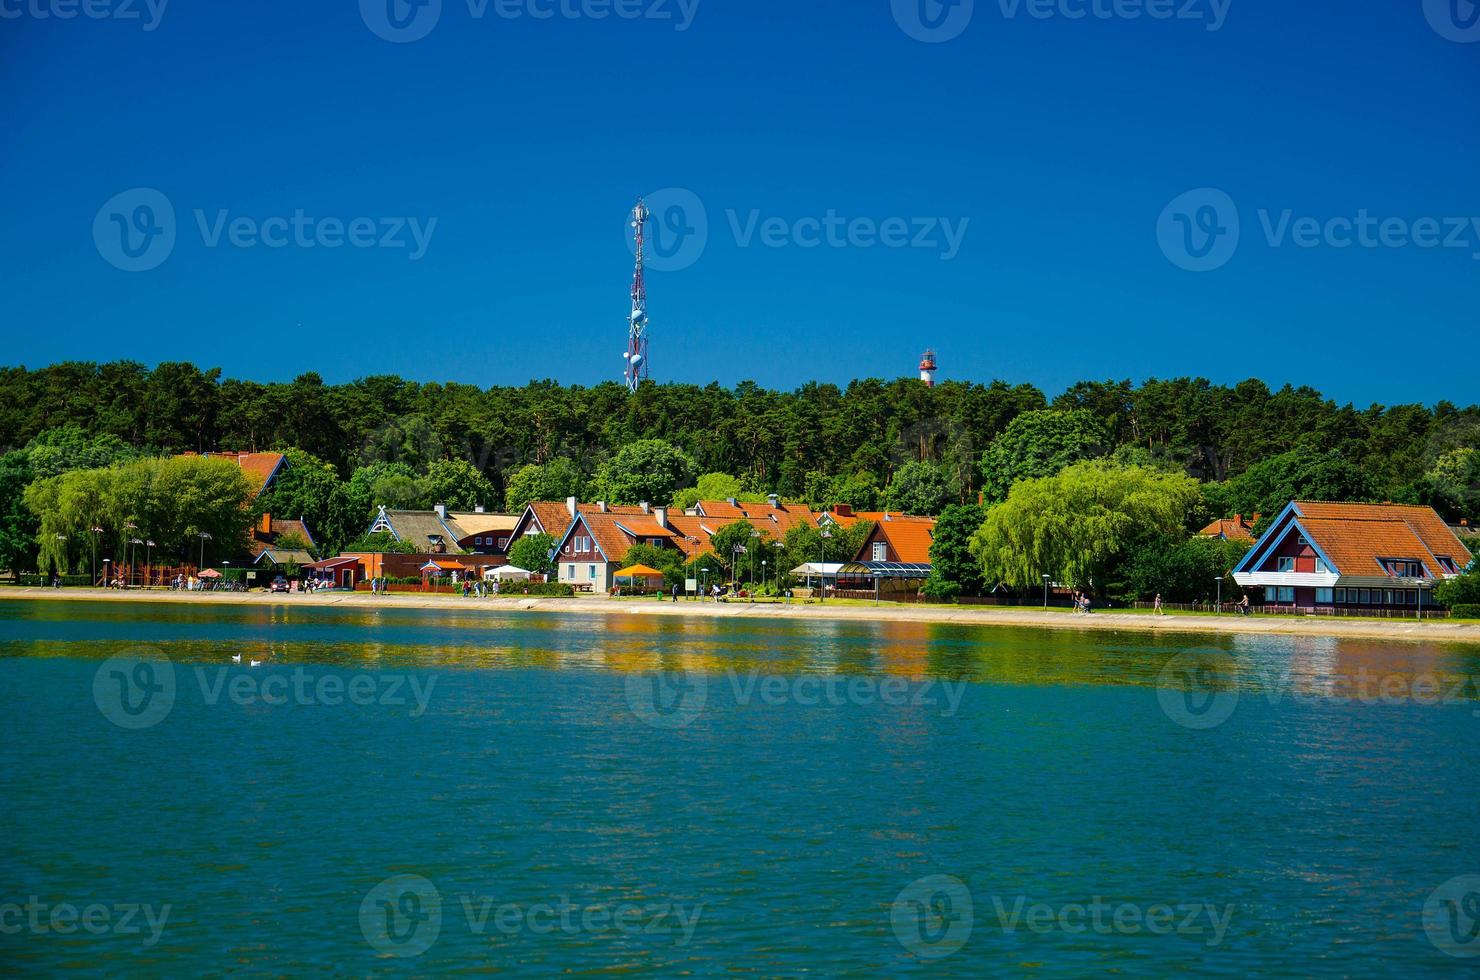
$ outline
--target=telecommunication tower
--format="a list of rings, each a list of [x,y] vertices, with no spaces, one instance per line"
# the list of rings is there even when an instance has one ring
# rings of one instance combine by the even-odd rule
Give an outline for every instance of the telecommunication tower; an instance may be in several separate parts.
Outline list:
[[[631,291],[631,309],[628,322],[628,344],[624,356],[624,377],[629,390],[636,392],[641,380],[648,377],[646,293],[644,279],[644,260],[645,226],[652,215],[640,198],[631,214],[635,237],[636,260]]]

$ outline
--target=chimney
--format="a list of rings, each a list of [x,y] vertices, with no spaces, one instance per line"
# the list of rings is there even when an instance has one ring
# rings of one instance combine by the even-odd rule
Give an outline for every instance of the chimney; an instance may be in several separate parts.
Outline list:
[[[733,497],[726,498],[726,503],[733,507],[738,506],[737,498]]]
[[[433,508],[439,519],[446,519],[447,513],[447,509],[445,503],[436,503]]]
[[[599,512],[604,513],[608,513],[608,505],[606,501],[602,500],[597,502]]]
[[[779,498],[779,494],[771,493],[767,495],[767,500],[770,507],[774,509],[778,509],[780,505]]]
[[[660,506],[653,509],[654,513],[655,519],[659,526],[668,529],[668,506]]]
[[[1243,525],[1243,515],[1240,513],[1236,513],[1234,520],[1235,524],[1241,526]]]
[[[1259,512],[1255,512],[1252,516],[1251,524],[1257,524],[1260,520],[1263,515]]]
[[[853,513],[851,504],[843,503],[838,503],[833,508],[834,514],[838,516],[851,517]]]
[[[640,501],[639,506],[642,512],[642,513],[646,514],[650,513],[650,503],[647,501]]]
[[[270,535],[272,518],[270,513],[264,513],[261,518],[260,529],[261,533],[265,535]]]
[[[566,508],[571,518],[575,518],[577,511],[577,498],[574,496],[570,496],[566,498]]]

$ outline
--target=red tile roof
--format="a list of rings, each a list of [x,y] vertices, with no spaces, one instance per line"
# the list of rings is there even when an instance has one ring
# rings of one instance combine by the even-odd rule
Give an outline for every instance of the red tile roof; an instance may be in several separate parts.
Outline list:
[[[1249,525],[1244,523],[1240,515],[1233,519],[1221,519],[1215,520],[1198,532],[1200,536],[1221,538],[1233,540],[1252,540],[1254,536]]]
[[[1341,575],[1388,575],[1379,559],[1407,559],[1422,561],[1435,576],[1448,572],[1435,559],[1446,556],[1461,571],[1472,559],[1469,550],[1432,508],[1412,505],[1344,503],[1316,501],[1295,501],[1299,520],[1315,544],[1330,560]]]
[[[896,517],[888,520],[878,520],[855,560],[862,561],[870,560],[871,543],[881,538],[886,541],[893,556],[890,560],[905,563],[931,563],[929,552],[932,541],[935,522],[934,518],[913,517],[902,519]]]

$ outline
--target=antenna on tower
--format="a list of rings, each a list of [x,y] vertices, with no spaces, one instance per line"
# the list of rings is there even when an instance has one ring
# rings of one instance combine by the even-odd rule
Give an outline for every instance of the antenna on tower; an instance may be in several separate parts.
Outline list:
[[[644,260],[645,226],[652,215],[640,198],[632,213],[632,226],[635,230],[636,261],[631,292],[632,304],[628,322],[628,345],[624,357],[625,362],[624,377],[629,390],[635,392],[641,380],[648,377],[646,292],[644,278]]]

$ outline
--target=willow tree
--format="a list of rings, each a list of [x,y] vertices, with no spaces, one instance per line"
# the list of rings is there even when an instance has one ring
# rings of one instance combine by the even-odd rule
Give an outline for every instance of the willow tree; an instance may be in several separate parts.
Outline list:
[[[1187,521],[1202,501],[1198,482],[1186,475],[1100,461],[1088,461],[1069,466],[1054,476],[1020,481],[1013,486],[1005,501],[991,507],[981,527],[972,535],[970,547],[989,583],[999,582],[1013,588],[1026,589],[1042,586],[1044,573],[1061,585],[1093,589],[1134,544],[1156,535],[1173,535],[1185,532]]]

